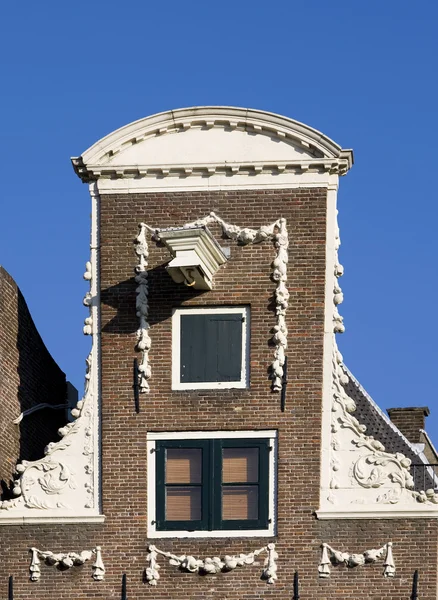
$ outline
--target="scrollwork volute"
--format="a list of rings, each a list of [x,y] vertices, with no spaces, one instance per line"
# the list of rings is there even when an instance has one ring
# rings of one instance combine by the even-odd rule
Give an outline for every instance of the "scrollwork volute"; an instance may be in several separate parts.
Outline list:
[[[345,326],[337,308],[344,298],[338,280],[343,274],[344,270],[338,259],[338,251],[340,244],[339,228],[336,222],[335,228],[333,298],[333,323],[331,392],[332,396],[331,417],[330,468],[329,492],[326,498],[330,504],[370,504],[379,505],[414,504],[438,504],[438,495],[432,490],[418,492],[414,490],[414,481],[410,471],[412,461],[401,453],[388,453],[383,444],[366,433],[368,428],[355,417],[356,403],[347,393],[347,386],[350,380],[350,375],[343,363],[343,358],[337,346],[335,333],[344,333]]]
[[[31,515],[28,510],[49,511],[55,515],[60,509],[64,513],[71,511],[80,514],[95,506],[94,493],[94,447],[93,443],[94,419],[94,387],[91,383],[94,350],[92,349],[86,361],[85,389],[84,396],[71,411],[72,420],[58,430],[61,440],[46,445],[43,458],[35,461],[24,460],[15,467],[17,477],[13,483],[13,499],[0,501],[0,520],[3,516],[9,518],[15,515]],[[90,290],[85,294],[84,305],[89,308],[90,314],[85,321],[84,334],[93,336],[93,323],[92,314],[93,298],[91,289],[93,277],[91,262],[87,262],[84,279],[90,282]]]

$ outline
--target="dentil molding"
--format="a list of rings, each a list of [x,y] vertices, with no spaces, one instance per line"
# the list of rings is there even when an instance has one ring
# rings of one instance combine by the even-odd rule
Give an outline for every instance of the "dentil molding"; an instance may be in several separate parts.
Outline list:
[[[269,241],[273,243],[276,250],[276,255],[272,264],[272,278],[276,284],[275,296],[276,306],[276,323],[272,340],[274,347],[274,357],[271,367],[272,391],[277,392],[281,391],[287,341],[286,311],[288,307],[289,293],[287,287],[287,273],[289,240],[286,219],[281,217],[273,223],[263,226],[258,229],[244,228],[226,222],[212,211],[210,214],[193,222],[183,224],[182,229],[196,228],[206,226],[211,223],[219,224],[224,235],[242,245],[253,244]],[[139,388],[141,392],[149,392],[149,380],[151,376],[151,369],[149,361],[149,351],[151,347],[151,339],[149,333],[149,325],[147,320],[149,311],[148,298],[149,291],[147,270],[149,253],[146,235],[147,230],[157,242],[161,239],[159,234],[181,228],[153,228],[145,223],[139,223],[139,233],[135,239],[135,252],[138,258],[138,262],[135,268],[137,288],[136,293],[136,307],[139,324],[136,349],[142,354],[139,366]]]
[[[328,178],[326,174],[344,175],[354,163],[352,150],[344,150],[332,140],[315,129],[286,117],[263,111],[234,107],[203,106],[170,111],[154,115],[129,124],[101,139],[79,157],[71,159],[77,175],[85,182],[96,181],[109,182],[108,191],[122,179],[130,179],[134,186],[143,185],[141,179],[203,178],[232,177],[251,178],[268,175],[271,179],[289,173],[299,177],[311,171],[317,174],[322,173],[321,181]]]

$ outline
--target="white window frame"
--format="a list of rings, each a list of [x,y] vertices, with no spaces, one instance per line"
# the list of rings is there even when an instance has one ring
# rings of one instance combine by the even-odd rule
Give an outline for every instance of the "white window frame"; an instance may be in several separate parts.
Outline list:
[[[249,336],[250,328],[250,310],[248,306],[216,306],[214,307],[186,307],[173,309],[172,320],[172,389],[177,390],[220,389],[224,389],[249,388],[250,342]],[[181,361],[180,351],[181,339],[181,316],[187,314],[196,315],[215,314],[241,314],[243,319],[242,328],[242,346],[241,369],[241,377],[239,381],[233,382],[217,382],[181,383],[181,377],[180,367]]]
[[[240,430],[238,431],[197,431],[175,432],[151,432],[147,434],[147,524],[147,538],[214,538],[271,537],[276,534],[277,459],[277,430]],[[270,523],[267,529],[244,530],[180,531],[157,531],[156,526],[156,454],[155,450],[157,441],[181,440],[224,439],[268,439],[272,449],[269,453],[269,477],[268,502]]]

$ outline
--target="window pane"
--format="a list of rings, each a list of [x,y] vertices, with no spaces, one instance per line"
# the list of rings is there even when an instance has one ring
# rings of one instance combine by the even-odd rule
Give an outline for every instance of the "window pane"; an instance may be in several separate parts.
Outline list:
[[[241,520],[258,519],[258,486],[224,486],[222,490],[222,520]]]
[[[232,483],[230,482],[243,483],[258,482],[259,460],[259,448],[242,448],[223,448],[222,461],[222,477],[223,483]]]
[[[241,381],[242,358],[242,313],[213,313],[202,315],[181,315],[181,352],[180,375],[182,383],[219,382]]]
[[[166,512],[165,519],[169,521],[184,521],[201,520],[201,487],[196,487],[192,488],[188,487],[168,487],[166,490]]]
[[[202,449],[174,449],[168,448],[166,451],[166,483],[201,484]]]

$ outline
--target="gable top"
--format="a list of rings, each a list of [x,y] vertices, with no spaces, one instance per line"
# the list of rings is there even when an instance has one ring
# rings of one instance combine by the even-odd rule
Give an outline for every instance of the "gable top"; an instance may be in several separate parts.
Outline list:
[[[166,172],[170,170],[194,168],[210,170],[220,167],[241,168],[286,168],[297,166],[306,169],[310,167],[345,174],[353,164],[353,150],[345,150],[329,138],[315,129],[286,117],[263,111],[243,108],[206,106],[172,110],[147,117],[129,124],[111,133],[94,144],[79,157],[71,159],[76,172],[83,181],[92,181],[106,175],[128,177],[142,175],[142,171]]]

